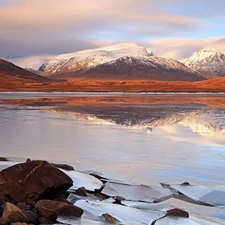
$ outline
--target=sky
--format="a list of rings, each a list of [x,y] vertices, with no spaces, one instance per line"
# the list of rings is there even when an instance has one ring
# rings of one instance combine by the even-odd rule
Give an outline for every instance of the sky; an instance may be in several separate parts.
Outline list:
[[[19,63],[28,63],[29,59],[42,61],[55,55],[93,48],[98,48],[102,46],[127,42],[134,42],[146,48],[157,56],[179,59],[183,59],[188,57],[195,51],[204,48],[214,48],[225,50],[225,15],[224,11],[225,5],[225,0],[114,0],[23,0],[0,0],[0,57]]]

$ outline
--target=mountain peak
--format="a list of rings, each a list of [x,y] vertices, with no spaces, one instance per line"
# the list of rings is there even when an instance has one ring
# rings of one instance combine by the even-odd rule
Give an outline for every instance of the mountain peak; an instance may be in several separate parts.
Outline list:
[[[188,58],[182,61],[185,65],[198,72],[208,78],[214,77],[223,76],[225,75],[225,51],[223,51],[216,49],[203,49],[195,52]]]
[[[148,52],[147,49],[132,42],[124,43],[113,45],[103,47],[95,49],[90,49],[71,53],[59,55],[52,59],[44,63],[39,69],[44,75],[60,74],[61,73],[81,70],[84,69],[86,70],[95,66],[118,59],[119,58],[127,56],[139,57],[146,56],[152,56],[152,52]]]
[[[192,54],[192,56],[197,55],[202,55],[206,57],[208,57],[212,55],[220,54],[224,54],[225,52],[222,51],[218,49],[201,49]]]

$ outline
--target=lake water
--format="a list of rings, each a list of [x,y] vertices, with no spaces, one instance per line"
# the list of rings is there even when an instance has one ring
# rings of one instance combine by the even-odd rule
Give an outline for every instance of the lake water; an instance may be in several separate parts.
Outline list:
[[[186,181],[193,184],[199,184],[213,186],[225,191],[225,106],[223,93],[217,94],[159,94],[142,93],[138,94],[108,93],[28,93],[24,92],[15,93],[0,93],[0,155],[17,160],[21,158],[44,159],[51,161],[65,162],[73,165],[76,170],[93,170],[98,171],[111,178],[151,185],[159,185],[159,182],[173,182],[180,183]],[[221,217],[225,214],[223,210],[206,209],[202,211]],[[11,104],[13,99],[21,99],[24,101]],[[35,98],[35,102],[29,102]]]

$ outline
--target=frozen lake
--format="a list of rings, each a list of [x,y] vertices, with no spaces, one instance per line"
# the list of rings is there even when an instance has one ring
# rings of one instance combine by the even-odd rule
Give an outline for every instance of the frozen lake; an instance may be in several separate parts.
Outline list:
[[[51,161],[65,162],[73,165],[75,169],[82,171],[87,170],[95,170],[101,172],[109,177],[151,185],[159,185],[159,182],[173,182],[180,183],[186,181],[193,184],[200,184],[214,186],[225,190],[225,178],[224,174],[225,168],[225,111],[224,94],[194,94],[190,95],[184,94],[143,94],[100,93],[0,93],[0,141],[1,151],[0,156],[15,158],[45,159]],[[223,212],[211,209],[210,214],[222,216]],[[9,102],[16,99],[23,99],[22,102]]]

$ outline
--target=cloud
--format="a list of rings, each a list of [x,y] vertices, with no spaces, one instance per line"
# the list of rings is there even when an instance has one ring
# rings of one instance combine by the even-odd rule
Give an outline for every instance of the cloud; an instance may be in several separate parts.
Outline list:
[[[27,35],[27,39],[22,38],[20,39],[10,39],[3,41],[2,41],[0,36],[0,57],[8,58],[17,57],[22,57],[35,55],[52,54],[66,53],[81,50],[87,48],[94,48],[99,46],[93,42],[87,40],[72,38],[74,37],[60,37],[62,36],[51,37],[43,35],[44,36],[33,36]]]
[[[193,20],[183,16],[166,13],[160,10],[153,1],[142,0],[137,2],[129,0],[122,1],[116,0],[105,0],[107,1],[97,0],[93,1],[87,0],[65,0],[62,4],[61,0],[17,0],[12,2],[15,4],[0,6],[1,18],[1,27],[5,27],[7,32],[13,32],[7,25],[10,24],[15,31],[22,29],[26,31],[44,31],[48,33],[51,31],[57,32],[58,29],[61,32],[67,31],[73,28],[73,32],[78,33],[85,31],[86,32],[95,30],[96,28],[101,29],[105,26],[118,25],[125,25],[128,23],[133,23],[137,24],[139,23],[148,24],[150,25],[155,23],[176,28],[194,27]],[[81,30],[75,30],[79,28]]]
[[[160,56],[181,59],[188,57],[195,51],[202,48],[215,48],[224,49],[225,38],[220,35],[224,35],[224,25],[225,15],[224,13],[225,1],[221,0],[212,1],[208,0],[201,0],[197,1],[193,0],[141,0],[137,1],[131,0],[63,0],[21,0],[0,0],[0,28],[1,32],[0,39],[0,57],[9,58],[21,58],[33,56],[39,56],[54,55],[113,44],[117,42],[124,42],[131,41],[139,43],[153,51],[154,54]]]
[[[155,55],[163,57],[176,59],[178,60],[186,58],[191,56],[195,51],[206,48],[214,48],[218,49],[223,50],[225,51],[225,36],[221,37],[205,38],[171,38],[155,40],[148,43],[147,45],[154,54]]]
[[[41,65],[42,65],[44,61],[45,62],[49,60],[55,56],[51,55],[39,55],[41,56],[36,56],[21,58],[12,58],[8,59],[8,60],[17,65],[23,68],[31,68],[35,70],[38,70]]]
[[[65,1],[57,0],[8,0],[1,4],[0,2],[0,13],[1,17],[0,24],[0,30],[3,31],[0,37],[0,56],[5,57],[11,57],[40,54],[56,54],[94,47],[96,41],[100,42],[131,41],[129,40],[140,41],[147,40],[153,37],[162,37],[174,35],[178,33],[186,33],[196,30],[201,27],[201,23],[191,17],[178,14],[164,10],[161,5],[170,2],[176,3],[177,1],[170,1],[166,0],[162,1],[144,0],[137,1],[129,0],[63,0]]]

